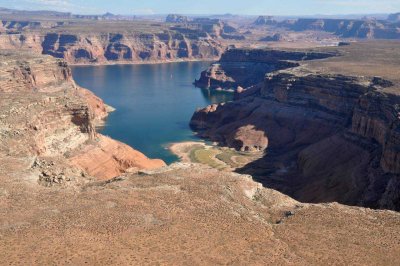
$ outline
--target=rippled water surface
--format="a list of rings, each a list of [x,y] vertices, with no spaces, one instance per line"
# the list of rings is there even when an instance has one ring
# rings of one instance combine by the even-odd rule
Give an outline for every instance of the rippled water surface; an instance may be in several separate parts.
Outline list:
[[[188,125],[191,117],[196,108],[205,106],[209,104],[231,100],[233,96],[231,93],[217,92],[211,92],[197,88],[192,85],[193,81],[200,76],[201,71],[209,66],[210,62],[186,62],[182,63],[135,65],[89,66],[73,66],[73,77],[79,85],[91,90],[108,104],[116,108],[115,112],[111,113],[101,133],[128,144],[152,158],[160,158],[170,163],[178,159],[165,148],[171,143],[196,139]]]

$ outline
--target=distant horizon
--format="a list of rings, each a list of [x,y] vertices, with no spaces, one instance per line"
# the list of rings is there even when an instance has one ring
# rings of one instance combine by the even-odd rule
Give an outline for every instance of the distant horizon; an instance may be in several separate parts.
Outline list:
[[[392,12],[370,13],[362,13],[324,14],[301,14],[295,15],[279,14],[275,15],[269,14],[251,14],[229,13],[171,13],[162,13],[146,14],[122,13],[115,13],[110,11],[106,11],[101,13],[79,13],[75,12],[58,10],[54,9],[20,9],[1,6],[0,5],[0,9],[6,9],[18,11],[37,12],[50,12],[69,13],[73,15],[77,15],[98,16],[104,15],[108,13],[117,16],[148,16],[146,17],[166,16],[171,14],[191,17],[204,16],[232,16],[255,17],[262,16],[285,17],[327,17],[342,16],[346,17],[351,16],[381,16],[388,15],[400,12]]]
[[[266,15],[286,17],[315,16],[351,16],[374,15],[380,15],[400,12],[400,0],[282,0],[278,3],[271,0],[257,0],[237,1],[221,0],[217,2],[213,0],[192,1],[190,0],[170,0],[168,3],[164,0],[138,0],[134,1],[126,0],[116,0],[112,2],[103,0],[0,0],[0,7],[12,9],[31,11],[55,11],[86,15],[100,15],[109,12],[113,14],[125,16],[155,15],[179,14],[193,16],[208,16],[229,14],[243,16],[255,16]]]

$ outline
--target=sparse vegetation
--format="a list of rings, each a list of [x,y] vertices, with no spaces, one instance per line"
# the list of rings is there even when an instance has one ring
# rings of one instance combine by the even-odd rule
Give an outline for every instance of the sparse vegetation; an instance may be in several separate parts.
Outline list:
[[[249,153],[237,151],[233,149],[218,147],[220,146],[211,146],[203,144],[189,143],[178,143],[173,145],[172,152],[182,158],[186,158],[182,161],[188,161],[194,163],[198,163],[205,164],[211,167],[221,170],[233,171],[234,169],[242,167],[251,162],[258,159],[262,156],[262,153]]]

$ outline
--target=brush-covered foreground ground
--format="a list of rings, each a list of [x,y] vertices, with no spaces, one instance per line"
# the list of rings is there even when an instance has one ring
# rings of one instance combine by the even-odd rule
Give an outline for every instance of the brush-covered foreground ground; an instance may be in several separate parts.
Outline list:
[[[37,180],[29,177],[30,163],[21,161],[10,162],[6,167],[1,167],[0,214],[0,256],[2,265],[47,265],[52,264],[129,265],[158,264],[177,265],[232,264],[236,265],[251,264],[267,264],[318,265],[335,264],[352,265],[399,265],[400,239],[400,218],[399,213],[348,207],[337,204],[324,204],[318,205],[302,204],[273,190],[264,188],[249,177],[215,170],[205,166],[189,164],[176,164],[157,171],[143,171],[136,174],[126,174],[109,181],[95,182],[72,188],[48,188],[37,185]]]

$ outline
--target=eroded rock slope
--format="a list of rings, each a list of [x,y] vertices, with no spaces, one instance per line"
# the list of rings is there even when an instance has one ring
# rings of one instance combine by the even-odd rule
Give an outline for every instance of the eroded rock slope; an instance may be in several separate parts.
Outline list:
[[[48,181],[48,185],[55,183],[65,183],[73,179],[80,179],[84,176],[99,178],[113,178],[131,167],[146,168],[152,168],[165,165],[161,160],[152,160],[124,144],[96,133],[95,125],[107,116],[107,106],[98,98],[89,91],[78,86],[73,81],[70,70],[65,61],[54,59],[48,56],[39,57],[26,53],[19,54],[1,51],[0,76],[0,148],[1,160],[31,160],[33,168],[38,170],[38,178],[40,182],[44,180]],[[68,175],[61,170],[69,168],[74,168],[76,173],[74,177]],[[61,169],[54,172],[48,164]]]
[[[400,148],[398,140],[399,130],[399,109],[400,97],[395,93],[396,83],[380,77],[348,76],[338,73],[328,73],[326,66],[324,71],[316,71],[303,62],[300,66],[270,73],[264,79],[263,85],[238,93],[236,101],[223,104],[210,106],[195,113],[191,121],[191,126],[203,136],[224,145],[245,151],[265,151],[265,157],[248,165],[239,171],[252,174],[267,186],[276,188],[303,202],[323,202],[338,201],[342,203],[377,208],[400,209],[400,187],[399,178]]]
[[[214,89],[218,88],[225,89],[237,89],[237,87],[247,88],[256,84],[263,82],[265,74],[271,72],[292,67],[299,66],[298,61],[315,60],[335,56],[335,52],[313,52],[276,50],[254,49],[229,49],[223,54],[218,62],[211,65],[210,68],[202,72],[200,79],[195,81],[195,85],[202,88],[209,88]]]
[[[128,146],[98,134],[95,129],[96,122],[107,115],[107,108],[101,100],[88,91],[75,85],[65,62],[47,56],[39,57],[28,54],[10,54],[3,51],[1,55],[0,81],[0,260],[2,264],[27,264],[31,265],[58,264],[90,265],[155,264],[181,265],[194,264],[277,264],[285,265],[334,264],[399,265],[400,217],[398,213],[343,206],[339,204],[304,204],[253,181],[250,176],[218,171],[201,165],[189,164],[176,164],[166,167],[160,160],[151,160]]]
[[[92,23],[66,21],[56,22],[52,26],[49,22],[19,21],[3,21],[0,25],[0,32],[4,31],[0,36],[0,49],[29,50],[39,53],[51,55],[57,58],[64,58],[68,63],[81,64],[126,63],[145,62],[156,62],[209,59],[219,58],[225,48],[217,39],[223,32],[224,24],[200,22],[196,24],[201,26],[187,28],[180,25],[173,25],[125,22],[90,22]]]

